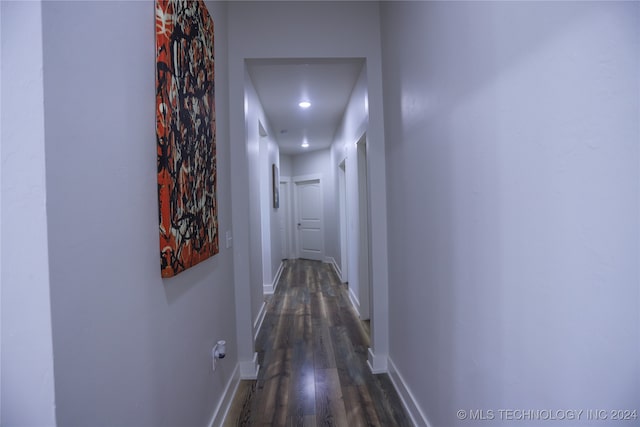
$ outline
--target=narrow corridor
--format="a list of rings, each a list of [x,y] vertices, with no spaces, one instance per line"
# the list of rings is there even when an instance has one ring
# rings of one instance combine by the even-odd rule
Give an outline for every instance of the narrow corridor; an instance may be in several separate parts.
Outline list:
[[[341,283],[329,264],[305,260],[287,261],[274,296],[268,302],[264,323],[256,344],[261,368],[257,380],[241,382],[226,420],[225,426],[249,426],[258,425],[281,426],[407,426],[411,424],[387,374],[372,375],[366,363],[369,340],[368,325],[359,320],[349,301],[346,286]]]

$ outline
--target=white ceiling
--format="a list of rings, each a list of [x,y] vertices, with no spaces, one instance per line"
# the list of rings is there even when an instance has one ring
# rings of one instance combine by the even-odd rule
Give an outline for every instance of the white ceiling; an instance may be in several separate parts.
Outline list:
[[[247,61],[248,71],[268,120],[275,135],[270,135],[277,141],[281,153],[293,155],[329,147],[345,110],[351,93],[364,63],[364,59],[257,59]],[[303,100],[311,101],[311,108],[301,109],[298,104]],[[302,148],[301,145],[305,137],[309,144],[308,148]]]

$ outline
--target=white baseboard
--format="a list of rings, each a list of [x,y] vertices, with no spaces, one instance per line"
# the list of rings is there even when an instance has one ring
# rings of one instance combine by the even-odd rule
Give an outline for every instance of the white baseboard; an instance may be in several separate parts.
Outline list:
[[[352,288],[350,287],[348,288],[349,292],[348,293],[350,301],[358,316],[359,319],[360,317],[360,306],[359,301],[357,297],[353,292]]]
[[[412,393],[401,374],[397,369],[391,358],[388,358],[388,372],[391,380],[401,400],[406,411],[410,417],[414,425],[420,427],[429,427],[431,426]]]
[[[239,365],[237,364],[231,376],[226,385],[222,396],[214,412],[209,425],[211,427],[218,427],[222,425],[226,417],[240,382]]]
[[[263,295],[270,295],[274,293],[280,278],[284,269],[284,261],[281,261],[280,265],[273,281],[271,284],[263,284]],[[263,302],[254,323],[254,341],[257,340],[258,335],[262,326],[266,312],[266,304],[267,303]]]
[[[273,286],[273,290],[275,293],[275,289],[276,291],[280,279],[284,269],[285,265],[284,259],[280,264],[277,272],[274,278],[272,286]]]
[[[370,369],[373,374],[388,373],[388,358],[386,354],[385,355],[375,354],[370,347],[368,350],[368,358],[367,363]]]
[[[272,283],[268,283],[263,284],[263,294],[266,295],[270,295],[274,293],[276,289],[281,275],[284,268],[284,263],[282,260],[281,262]]]
[[[253,359],[250,361],[240,361],[239,363],[240,379],[245,380],[253,380],[257,379],[258,373],[260,366],[257,360],[258,354],[254,353]]]
[[[341,282],[344,283],[341,270],[336,261],[333,257],[324,257],[324,262],[332,265]]]
[[[270,295],[274,293],[274,288],[272,283],[263,283],[263,294],[266,295]]]
[[[254,343],[256,339],[257,340],[258,335],[262,326],[265,317],[266,311],[266,303],[267,302],[263,301],[258,314],[254,322],[253,328],[254,332]]]

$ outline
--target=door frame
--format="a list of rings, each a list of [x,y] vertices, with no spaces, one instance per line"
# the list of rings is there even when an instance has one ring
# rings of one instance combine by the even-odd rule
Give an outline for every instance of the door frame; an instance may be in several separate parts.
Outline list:
[[[298,196],[297,185],[300,183],[310,181],[318,181],[320,189],[321,199],[320,226],[322,231],[321,246],[321,260],[324,260],[325,254],[325,235],[324,212],[324,194],[322,174],[311,174],[307,175],[294,176],[292,179],[293,205],[293,217],[291,222],[294,236],[293,240],[295,248],[295,258],[300,258],[300,247],[297,223],[299,215],[298,208]]]
[[[348,226],[347,191],[346,164],[346,158],[343,158],[338,165],[338,202],[340,250],[341,253],[340,258],[340,276],[342,283],[347,283],[349,280],[348,255]]]
[[[285,258],[290,259],[295,259],[295,253],[292,241],[292,237],[293,233],[292,228],[293,221],[292,220],[292,196],[291,192],[292,182],[291,178],[287,176],[285,177],[281,176],[279,184],[280,185],[281,205],[280,203],[281,214],[284,215],[284,229],[285,235],[282,243],[284,247],[282,252],[286,255]],[[282,195],[284,195],[284,203],[282,203]],[[282,187],[284,184],[284,192]]]
[[[356,144],[358,207],[357,206],[359,228],[358,233],[358,258],[357,262],[358,268],[359,312],[361,320],[368,320],[371,316],[371,259],[370,236],[370,200],[368,176],[367,153],[367,142],[366,133],[364,133]]]
[[[258,370],[257,355],[254,350],[255,344],[253,322],[256,314],[253,310],[255,294],[247,263],[251,255],[251,241],[249,235],[250,212],[249,175],[251,166],[248,145],[250,132],[247,126],[247,96],[249,84],[247,61],[255,57],[255,43],[244,40],[230,51],[228,75],[229,79],[229,140],[239,142],[228,145],[232,173],[231,186],[231,208],[233,219],[229,225],[233,235],[233,264],[235,295],[237,352],[241,379],[256,379]],[[370,198],[371,209],[370,216],[372,229],[377,230],[370,240],[372,255],[376,261],[372,268],[371,338],[367,364],[373,373],[388,372],[389,338],[389,286],[386,165],[385,160],[385,139],[382,88],[382,78],[380,67],[370,66],[377,63],[375,52],[365,55],[367,102],[368,111],[359,127],[366,128],[371,149],[368,157],[370,186],[375,189]],[[332,57],[324,50],[319,56],[313,49],[306,54],[311,58],[321,58]],[[265,58],[282,57],[266,52]]]

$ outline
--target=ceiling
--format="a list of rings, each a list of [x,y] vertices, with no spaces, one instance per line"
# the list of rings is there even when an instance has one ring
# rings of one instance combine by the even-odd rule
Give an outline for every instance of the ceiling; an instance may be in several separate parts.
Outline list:
[[[278,143],[281,153],[292,155],[330,147],[351,94],[364,63],[364,59],[353,59],[263,59],[247,60],[248,71],[272,130],[275,135],[271,135]],[[297,104],[303,100],[311,102],[310,108],[303,109]],[[300,147],[305,138],[310,146],[306,148]]]

